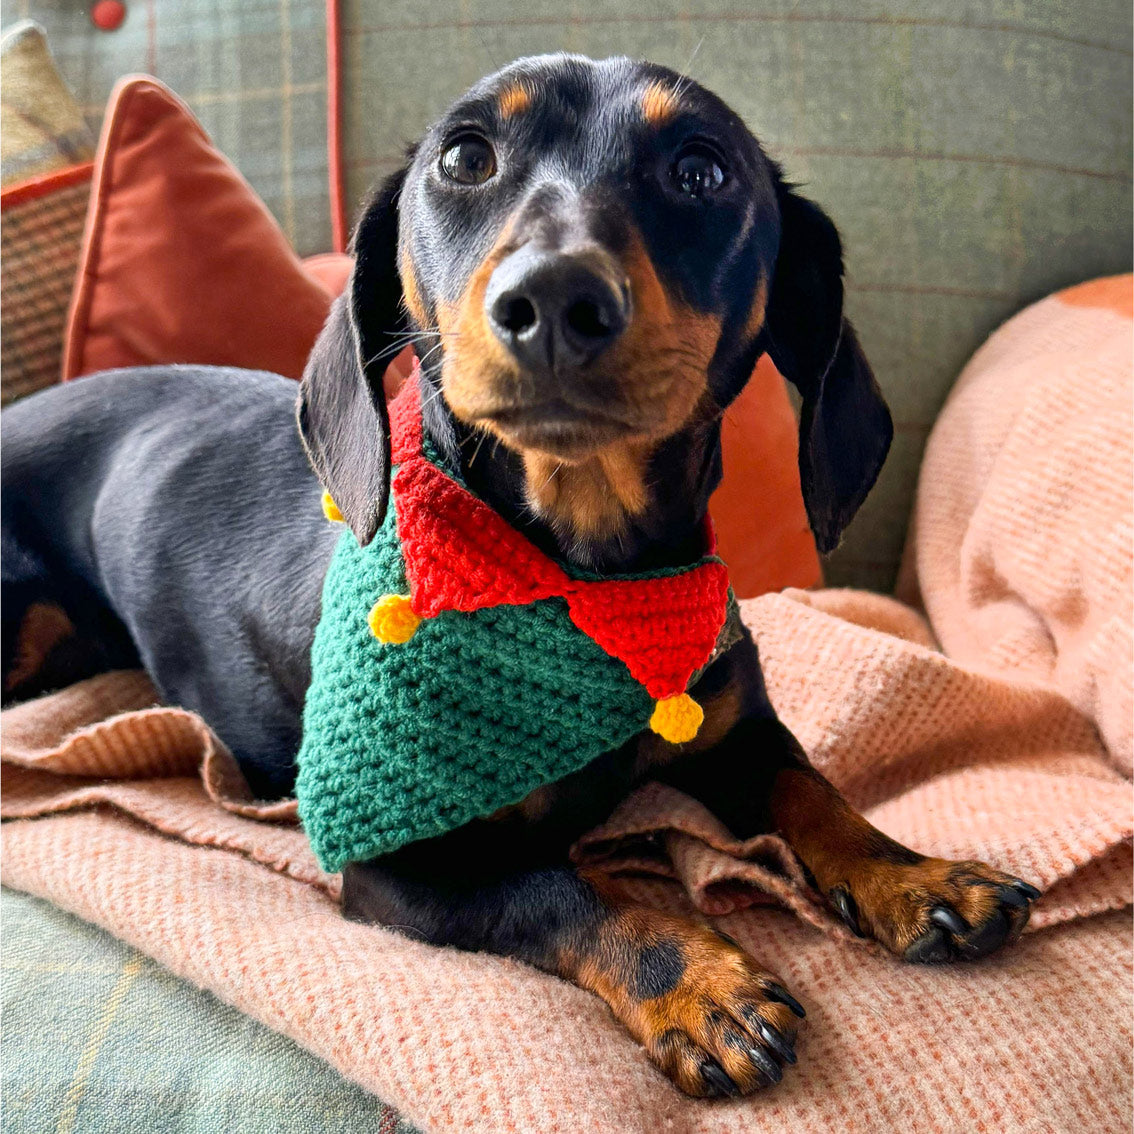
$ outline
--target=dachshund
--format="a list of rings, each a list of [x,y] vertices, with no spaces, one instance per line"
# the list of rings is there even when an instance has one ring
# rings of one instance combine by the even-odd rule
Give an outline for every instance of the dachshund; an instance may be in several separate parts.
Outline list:
[[[799,468],[807,514],[821,552],[831,551],[875,481],[893,436],[890,415],[843,308],[842,246],[831,220],[792,186],[735,113],[709,90],[665,68],[637,61],[558,55],[522,59],[473,86],[427,133],[367,202],[352,239],[356,265],[312,352],[296,398],[294,383],[274,375],[194,365],[114,371],[38,393],[3,412],[3,661],[8,699],[18,699],[106,669],[144,665],[164,700],[199,712],[231,749],[259,797],[291,791],[321,586],[338,533],[320,515],[319,494],[327,490],[361,545],[373,539],[387,506],[391,456],[382,376],[390,357],[412,342],[422,361],[424,433],[474,492],[550,557],[576,569],[610,576],[691,563],[703,553],[707,500],[721,477],[720,420],[765,352],[800,393]],[[1020,936],[1039,890],[982,863],[925,857],[871,827],[811,764],[769,703],[754,642],[746,632],[708,667],[691,690],[706,717],[696,741],[675,746],[648,732],[498,813],[343,870],[344,915],[410,931],[429,942],[513,957],[595,992],[678,1088],[692,1096],[736,1096],[781,1081],[804,1011],[794,996],[728,937],[700,922],[631,903],[598,874],[572,866],[568,848],[642,782],[655,779],[698,799],[739,838],[778,831],[838,916],[908,962],[981,958]],[[61,606],[74,626],[33,673],[17,665],[26,616],[42,607]]]

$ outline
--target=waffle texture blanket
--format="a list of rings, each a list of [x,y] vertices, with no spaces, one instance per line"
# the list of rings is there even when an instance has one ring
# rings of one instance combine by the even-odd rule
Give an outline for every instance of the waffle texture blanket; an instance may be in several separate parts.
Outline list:
[[[3,714],[3,881],[89,919],[320,1055],[428,1131],[873,1131],[1122,1131],[1131,1125],[1131,628],[1131,280],[1101,281],[1041,302],[1011,321],[975,356],[942,414],[926,455],[905,587],[919,590],[929,621],[899,601],[853,592],[786,592],[744,602],[741,612],[757,638],[773,703],[825,773],[884,831],[928,854],[981,858],[1045,887],[1028,932],[1016,948],[971,968],[907,967],[843,932],[819,902],[786,848],[771,835],[740,844],[686,797],[648,786],[575,848],[578,859],[602,864],[642,899],[670,909],[701,909],[778,975],[809,1009],[796,1068],[777,1089],[746,1100],[707,1103],[684,1098],[658,1074],[594,996],[508,960],[429,947],[405,935],[344,922],[335,909],[338,877],[321,872],[287,801],[265,805],[252,801],[223,746],[193,714],[159,706],[141,674],[110,674]]]

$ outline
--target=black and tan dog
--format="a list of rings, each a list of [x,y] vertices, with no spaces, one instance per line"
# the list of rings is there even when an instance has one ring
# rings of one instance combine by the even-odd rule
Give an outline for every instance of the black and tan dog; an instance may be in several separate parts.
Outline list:
[[[271,375],[192,367],[120,371],[45,392],[5,411],[3,426],[3,664],[17,698],[105,668],[145,664],[166,700],[198,710],[235,752],[255,789],[266,796],[290,790],[321,584],[337,533],[323,521],[305,452],[360,541],[371,539],[386,507],[389,460],[381,376],[387,359],[409,340],[426,360],[425,429],[475,491],[548,553],[574,566],[611,574],[693,561],[701,554],[706,503],[720,476],[719,419],[765,351],[801,392],[800,463],[806,506],[821,549],[829,551],[873,484],[891,441],[890,417],[842,310],[841,249],[831,221],[789,186],[736,115],[711,93],[665,69],[635,62],[559,56],[525,60],[480,83],[455,104],[372,199],[354,235],[357,266],[314,351],[300,390],[299,437],[293,423],[294,385]],[[644,779],[660,779],[703,801],[740,837],[778,830],[847,923],[911,962],[977,958],[1018,937],[1037,890],[984,864],[922,857],[869,826],[814,769],[768,703],[754,643],[746,636],[712,665],[692,691],[707,715],[697,742],[672,747],[650,733],[495,816],[344,871],[344,906],[348,916],[408,928],[431,942],[513,956],[595,991],[681,1089],[694,1095],[737,1094],[780,1080],[803,1009],[770,973],[712,928],[630,904],[568,863],[568,847]],[[52,602],[65,608],[76,629],[34,674],[13,671],[26,614]]]

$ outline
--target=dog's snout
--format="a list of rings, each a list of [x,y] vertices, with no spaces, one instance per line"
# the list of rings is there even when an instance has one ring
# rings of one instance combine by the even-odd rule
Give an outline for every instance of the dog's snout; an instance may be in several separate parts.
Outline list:
[[[505,259],[494,271],[485,298],[486,314],[494,333],[523,366],[534,371],[580,367],[592,361],[618,338],[628,324],[628,289],[619,287],[585,255],[522,249]]]

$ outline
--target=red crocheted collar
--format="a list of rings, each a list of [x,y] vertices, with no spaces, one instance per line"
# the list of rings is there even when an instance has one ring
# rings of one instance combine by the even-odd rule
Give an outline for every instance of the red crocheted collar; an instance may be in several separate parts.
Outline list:
[[[653,698],[662,699],[684,693],[694,674],[710,660],[725,622],[728,603],[728,576],[724,563],[711,554],[689,568],[649,578],[574,579],[478,497],[430,461],[424,454],[419,371],[417,367],[389,406],[392,463],[396,466],[392,490],[412,609],[420,619],[450,610],[469,612],[499,605],[523,605],[553,597],[565,598],[572,622],[608,653],[622,660]]]

